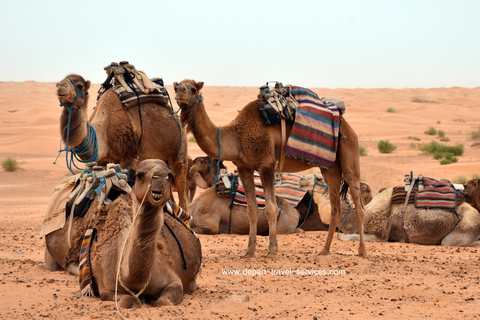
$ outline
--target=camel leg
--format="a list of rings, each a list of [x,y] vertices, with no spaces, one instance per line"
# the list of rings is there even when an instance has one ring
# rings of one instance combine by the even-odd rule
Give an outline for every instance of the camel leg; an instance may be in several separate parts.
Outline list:
[[[119,292],[117,292],[117,299],[119,307],[128,309],[133,308],[141,308],[141,302],[138,298],[131,295]],[[104,291],[100,291],[100,297],[102,301],[115,301],[115,291],[106,290]]]
[[[155,307],[168,306],[177,305],[183,301],[183,287],[180,281],[178,281],[170,284],[162,290],[161,296],[154,302],[153,306]]]
[[[62,266],[56,262],[46,247],[45,249],[45,262],[46,270],[49,271],[60,271],[64,270]]]
[[[242,257],[255,257],[256,245],[257,226],[258,218],[258,205],[256,199],[255,193],[254,176],[253,178],[254,170],[252,169],[237,166],[242,183],[244,188],[247,201],[247,213],[249,221],[249,238],[247,250],[246,254]]]
[[[277,220],[279,212],[276,202],[274,187],[274,179],[275,173],[273,168],[269,167],[263,167],[259,169],[259,170],[265,197],[265,214],[268,222],[269,228],[269,246],[268,250],[267,257],[277,257]]]
[[[173,167],[173,171],[175,179],[175,185],[177,190],[179,201],[179,206],[188,211],[188,207],[186,191],[187,187],[186,188],[187,166],[182,163],[176,163]]]
[[[340,161],[341,169],[344,179],[348,183],[350,191],[355,207],[355,215],[359,230],[360,239],[358,253],[362,257],[366,257],[366,251],[364,235],[364,222],[365,220],[364,207],[361,196],[360,177],[360,160],[358,139],[352,128],[346,122],[342,122],[342,126],[341,130],[342,134],[337,157]]]
[[[329,254],[331,245],[338,223],[341,208],[340,207],[340,196],[341,174],[340,164],[339,165],[338,159],[331,170],[323,169],[321,171],[323,176],[326,181],[329,188],[329,195],[331,207],[331,218],[328,232],[327,239],[321,252],[320,251],[320,255],[325,255]]]

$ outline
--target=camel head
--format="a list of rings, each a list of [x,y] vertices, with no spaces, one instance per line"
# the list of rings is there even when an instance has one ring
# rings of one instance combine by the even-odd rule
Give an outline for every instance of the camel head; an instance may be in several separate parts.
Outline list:
[[[199,81],[198,83],[193,80],[184,80],[179,83],[175,82],[173,84],[176,95],[175,94],[175,99],[179,107],[183,110],[193,110],[193,108],[197,106],[199,102],[203,101],[200,91],[203,87],[204,83]]]
[[[216,184],[215,177],[211,174],[217,175],[217,166],[218,160],[214,158],[211,163],[212,158],[206,156],[204,157],[198,157],[194,159],[192,164],[191,171],[199,174],[199,179],[196,179],[198,186],[203,189],[206,189]],[[219,168],[222,169],[226,169],[226,168],[222,161],[220,161]]]
[[[311,174],[303,176],[299,181],[299,187],[306,190],[324,194],[328,191],[328,186],[325,181],[323,177],[320,173],[316,174]]]
[[[468,181],[464,184],[464,188],[465,188],[463,192],[465,196],[465,201],[469,203],[478,210],[480,211],[480,179],[473,179]]]
[[[143,161],[139,164],[135,174],[136,176],[134,190],[134,195],[139,203],[148,203],[153,206],[162,206],[169,200],[173,199],[172,194],[171,187],[174,183],[173,174],[165,162],[161,160],[153,159],[149,159]]]
[[[71,108],[75,106],[78,108],[85,105],[88,98],[88,90],[90,87],[91,82],[86,80],[82,77],[78,75],[74,74],[70,74],[61,81],[57,83],[57,89],[56,93],[61,105],[66,106]]]

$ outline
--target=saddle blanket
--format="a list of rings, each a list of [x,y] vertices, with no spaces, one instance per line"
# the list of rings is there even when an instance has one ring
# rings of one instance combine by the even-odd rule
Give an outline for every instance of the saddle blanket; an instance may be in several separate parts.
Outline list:
[[[285,199],[288,203],[294,207],[301,201],[307,191],[300,188],[298,183],[301,177],[300,175],[287,173],[282,173],[281,186],[275,187],[275,191],[276,195]],[[260,176],[256,174],[254,176],[255,188],[257,203],[259,208],[265,208],[265,198],[263,188],[261,182]],[[233,201],[234,204],[238,205],[242,205],[247,206],[247,201],[245,195],[245,191],[243,186],[238,186]]]
[[[292,86],[292,94],[299,104],[295,114],[295,118],[292,130],[288,138],[285,150],[285,155],[306,162],[311,165],[331,169],[335,161],[338,146],[340,122],[340,113],[337,106],[333,103],[327,101],[323,101],[312,91],[308,89],[300,87]]]
[[[55,188],[52,196],[43,218],[40,234],[40,238],[52,232],[62,228],[65,224],[66,220],[66,207],[67,203],[70,199],[70,195],[78,180],[81,174],[71,175],[62,180]]]
[[[155,84],[158,90],[156,90],[147,94],[143,93],[135,84],[132,84],[135,89],[135,92],[130,92],[125,89],[118,81],[115,81],[114,89],[117,94],[122,102],[125,108],[133,107],[138,106],[138,100],[139,98],[141,104],[150,102],[159,104],[163,106],[169,106],[169,98],[167,90],[163,87],[156,83]],[[138,93],[138,98],[137,97]]]
[[[431,178],[423,177],[424,190],[420,190],[415,193],[415,207],[420,208],[427,208],[450,209],[455,209],[456,205],[456,191],[453,185],[449,180],[445,179],[437,180]]]

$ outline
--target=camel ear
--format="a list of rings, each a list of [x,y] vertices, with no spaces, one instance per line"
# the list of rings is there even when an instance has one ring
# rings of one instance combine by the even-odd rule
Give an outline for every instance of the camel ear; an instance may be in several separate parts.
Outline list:
[[[89,79],[87,82],[86,80],[85,89],[87,91],[88,91],[90,87],[91,83],[91,82]]]
[[[168,174],[168,178],[172,186],[175,185],[175,180],[174,176],[170,171]]]
[[[131,168],[128,171],[128,178],[127,183],[131,186],[129,187],[133,187],[135,183],[136,175],[136,170]]]
[[[174,82],[173,85],[175,93],[176,92],[179,85],[178,82]]]
[[[204,82],[197,82],[197,83],[196,87],[199,92],[203,87],[204,85]]]

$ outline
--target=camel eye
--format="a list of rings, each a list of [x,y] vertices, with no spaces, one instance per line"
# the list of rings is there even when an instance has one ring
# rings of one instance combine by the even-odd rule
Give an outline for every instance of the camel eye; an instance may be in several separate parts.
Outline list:
[[[77,86],[79,90],[83,90],[84,86],[82,84],[78,84]]]
[[[137,180],[138,179],[142,179],[145,175],[145,173],[143,172],[137,172],[136,175]]]
[[[196,88],[193,88],[191,89],[192,93],[196,93],[197,89],[196,91]]]

